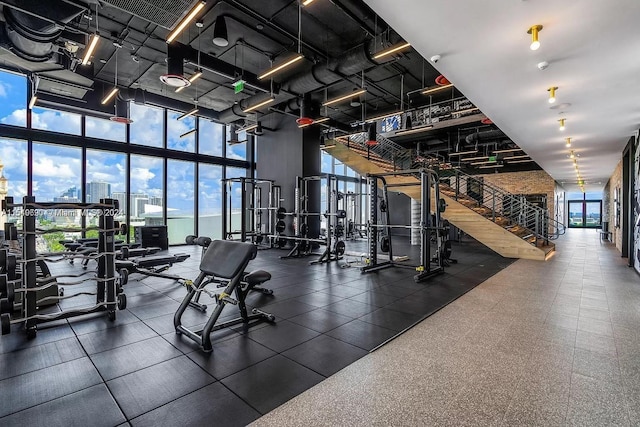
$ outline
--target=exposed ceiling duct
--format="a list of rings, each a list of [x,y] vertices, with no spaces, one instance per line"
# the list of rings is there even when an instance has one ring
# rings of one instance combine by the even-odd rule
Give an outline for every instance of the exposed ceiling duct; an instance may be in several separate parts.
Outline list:
[[[53,0],[43,1],[22,1],[20,5],[25,11],[6,5],[2,8],[5,20],[4,30],[7,37],[6,41],[10,50],[18,56],[32,62],[45,62],[52,59],[55,48],[54,43],[60,36],[65,28],[59,24],[66,24],[80,15],[85,9],[66,2]],[[38,16],[47,17],[45,19]]]
[[[489,130],[491,131],[477,132],[473,133],[467,136],[465,139],[466,144],[469,145],[475,144],[483,140],[490,139],[495,140],[496,138],[505,137],[505,133],[500,130]]]
[[[342,79],[346,76],[350,76],[379,64],[370,58],[370,42],[364,44],[348,51],[341,56],[331,60],[327,63],[320,63],[313,66],[311,70],[294,76],[280,86],[282,90],[276,97],[276,102],[283,102],[300,95],[312,92],[320,88],[334,83]],[[238,104],[220,113],[219,119],[226,123],[242,119],[247,115],[242,111],[265,97],[262,93],[243,100]]]

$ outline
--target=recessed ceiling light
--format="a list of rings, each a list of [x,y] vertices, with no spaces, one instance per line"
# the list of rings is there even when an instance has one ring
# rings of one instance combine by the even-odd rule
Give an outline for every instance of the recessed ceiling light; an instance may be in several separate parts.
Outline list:
[[[256,29],[261,30],[265,29],[264,28],[264,25],[260,24],[257,24],[256,27]]]

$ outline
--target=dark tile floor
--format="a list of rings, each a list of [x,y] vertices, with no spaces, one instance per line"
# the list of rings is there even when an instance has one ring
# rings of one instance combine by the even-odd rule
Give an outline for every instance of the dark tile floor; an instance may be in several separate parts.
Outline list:
[[[476,286],[511,263],[474,241],[454,242],[454,255],[460,262],[447,268],[445,273],[423,283],[414,283],[412,269],[392,268],[362,275],[359,269],[360,256],[347,255],[344,260],[321,265],[309,265],[316,257],[280,260],[286,252],[274,249],[261,251],[249,268],[268,270],[273,276],[266,286],[274,290],[273,297],[255,293],[248,296],[248,304],[275,314],[276,324],[260,323],[247,329],[241,326],[213,333],[214,351],[206,355],[191,341],[173,332],[173,314],[186,291],[170,280],[133,275],[125,289],[128,299],[128,309],[119,312],[115,323],[100,314],[42,325],[35,340],[28,340],[16,326],[12,334],[0,338],[0,425],[72,425],[113,426],[128,422],[132,425],[212,425],[245,425],[345,367]],[[191,253],[191,258],[169,270],[174,274],[195,279],[199,258],[197,247],[177,247],[170,251]],[[188,309],[182,321],[188,327],[204,324],[208,314]],[[91,304],[92,296],[84,296],[61,302],[63,308]],[[395,243],[396,253],[416,258],[418,249]],[[348,253],[363,253],[367,242],[348,242]],[[66,294],[90,289],[95,285],[89,284],[65,287]],[[53,266],[54,274],[80,267],[59,263]],[[223,313],[223,317],[236,317],[237,309],[229,305]]]

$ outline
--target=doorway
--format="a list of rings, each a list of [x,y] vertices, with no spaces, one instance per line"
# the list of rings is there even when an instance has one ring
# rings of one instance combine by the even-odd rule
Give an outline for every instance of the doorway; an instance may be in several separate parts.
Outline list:
[[[601,226],[602,210],[602,200],[568,200],[569,220],[569,227],[576,228],[597,228]]]

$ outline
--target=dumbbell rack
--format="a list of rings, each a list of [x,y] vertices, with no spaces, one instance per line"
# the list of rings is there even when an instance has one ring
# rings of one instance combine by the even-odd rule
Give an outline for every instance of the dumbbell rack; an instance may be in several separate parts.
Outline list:
[[[22,228],[18,233],[23,235],[22,259],[17,262],[22,264],[22,276],[17,280],[10,282],[5,274],[2,283],[2,291],[0,322],[3,335],[10,333],[12,324],[23,324],[27,337],[34,338],[37,332],[37,324],[99,312],[106,312],[110,320],[115,320],[117,308],[124,309],[126,305],[126,298],[115,276],[115,249],[114,242],[116,229],[113,214],[118,208],[118,201],[113,199],[101,199],[99,203],[79,203],[37,202],[33,196],[24,196],[22,205],[14,203],[12,197],[7,197],[2,203],[3,210],[23,209]],[[38,314],[38,302],[36,292],[56,284],[56,280],[43,283],[38,280],[36,265],[38,261],[56,262],[70,258],[68,254],[55,254],[38,255],[36,248],[36,236],[53,230],[37,230],[35,212],[43,209],[91,209],[100,211],[98,231],[98,253],[95,257],[98,263],[96,278],[87,280],[96,280],[96,304],[88,307],[72,309],[51,314]],[[18,314],[12,317],[13,307],[12,299],[17,291],[24,293],[22,303]],[[83,231],[87,229],[57,229],[53,231]],[[53,258],[57,255],[63,255],[58,258]],[[84,255],[77,255],[79,259]]]

